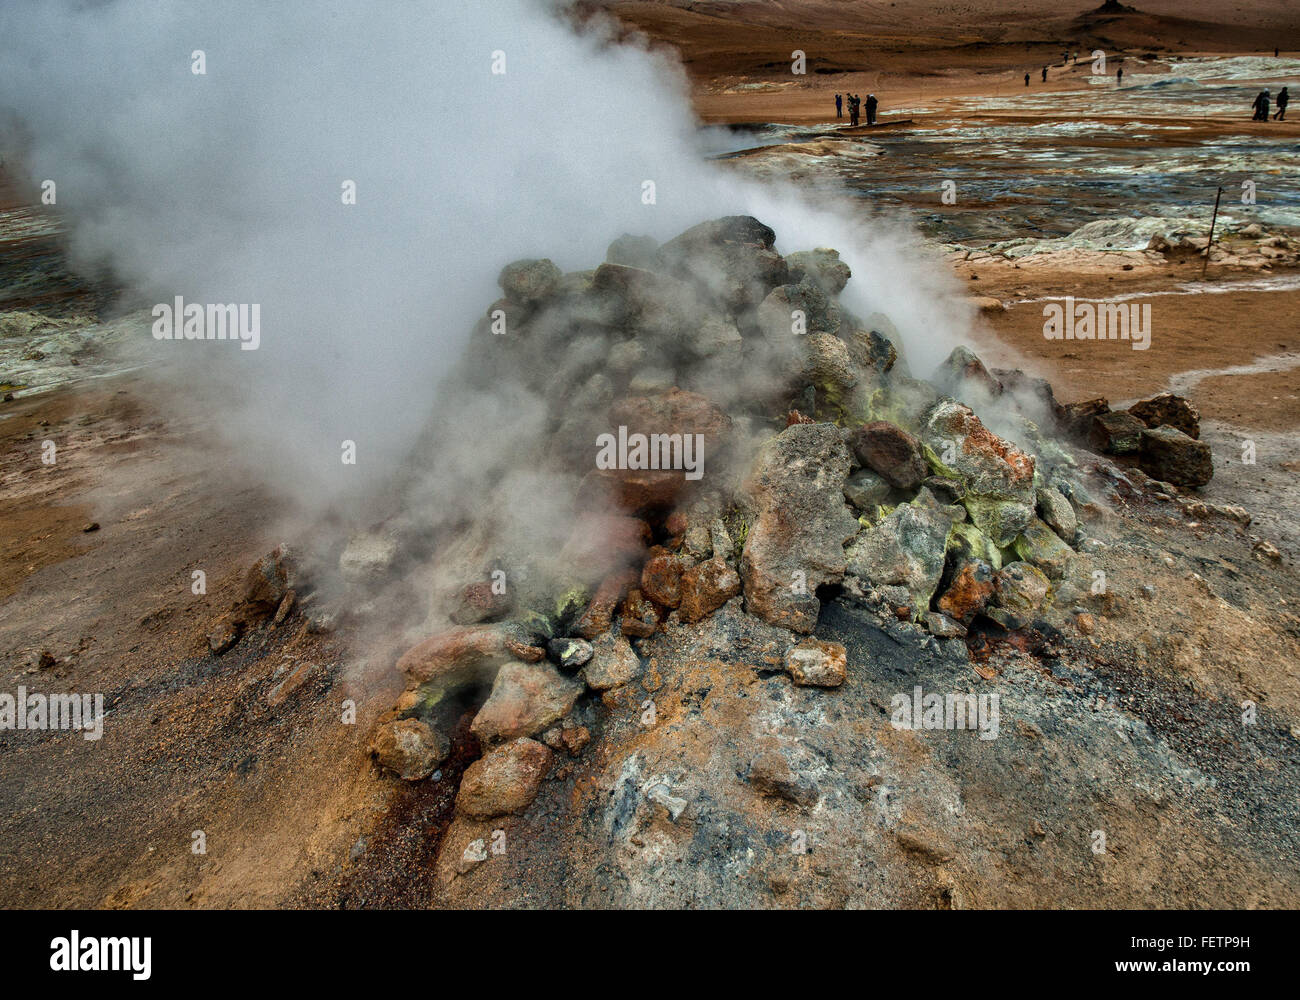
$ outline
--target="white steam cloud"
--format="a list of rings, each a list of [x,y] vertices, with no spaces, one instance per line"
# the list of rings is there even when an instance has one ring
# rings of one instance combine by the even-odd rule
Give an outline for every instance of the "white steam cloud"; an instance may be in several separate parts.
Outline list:
[[[110,260],[140,306],[169,301],[259,303],[261,348],[242,352],[232,343],[148,342],[147,349],[175,363],[181,381],[225,402],[218,425],[273,482],[306,501],[331,501],[399,470],[431,412],[435,388],[492,300],[499,268],[518,257],[548,256],[565,269],[595,267],[611,239],[626,231],[666,239],[707,217],[752,214],[775,229],[780,251],[837,247],[855,272],[842,302],[860,316],[882,311],[895,323],[914,371],[926,374],[969,329],[970,318],[942,268],[923,258],[905,227],[862,220],[856,199],[814,208],[795,192],[758,185],[702,158],[683,74],[666,56],[612,41],[597,27],[579,33],[549,5],[523,0],[282,4],[161,2],[14,3],[0,9],[0,120],[32,183],[53,178],[78,261]],[[358,443],[357,470],[339,463],[344,439]],[[356,182],[357,204],[343,205],[343,182]],[[656,204],[641,200],[645,181],[655,182]],[[195,50],[202,50],[206,73],[192,72]],[[505,74],[492,73],[494,53],[504,54]]]

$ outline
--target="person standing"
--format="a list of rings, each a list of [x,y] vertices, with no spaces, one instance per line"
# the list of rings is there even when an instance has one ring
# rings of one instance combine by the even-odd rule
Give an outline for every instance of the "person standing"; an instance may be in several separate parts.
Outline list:
[[[841,119],[843,117],[842,110],[842,95],[838,93],[835,96],[836,113],[837,119]]]
[[[1123,70],[1122,66],[1117,69],[1117,88],[1122,87]]]
[[[1042,81],[1045,82],[1047,81],[1048,67],[1044,66],[1041,71]]]
[[[1274,120],[1281,121],[1285,120],[1285,114],[1289,99],[1288,88],[1284,86],[1279,93],[1276,101],[1277,107],[1277,111],[1274,116]]]
[[[1027,71],[1024,76],[1025,86],[1029,88],[1030,82],[1030,75]]]
[[[876,120],[878,104],[877,98],[873,94],[869,94],[866,103],[867,125],[876,125]]]

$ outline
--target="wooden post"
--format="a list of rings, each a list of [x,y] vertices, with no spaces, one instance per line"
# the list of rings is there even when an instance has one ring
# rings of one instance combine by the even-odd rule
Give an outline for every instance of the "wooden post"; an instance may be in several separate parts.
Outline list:
[[[1221,186],[1217,188],[1215,205],[1212,217],[1212,222],[1206,249],[1202,273],[1201,280],[1205,280],[1211,248],[1213,241],[1215,228],[1217,221],[1217,213],[1219,208],[1220,200],[1223,189]]]

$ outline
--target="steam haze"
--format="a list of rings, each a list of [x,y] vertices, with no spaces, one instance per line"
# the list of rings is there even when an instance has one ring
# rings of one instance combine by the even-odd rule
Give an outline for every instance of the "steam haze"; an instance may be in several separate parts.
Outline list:
[[[243,352],[233,343],[146,342],[146,350],[176,364],[180,383],[213,389],[226,404],[216,425],[277,485],[309,503],[336,500],[398,470],[429,416],[437,384],[494,298],[500,267],[520,257],[549,256],[564,270],[596,267],[611,239],[626,231],[667,239],[696,222],[727,214],[751,214],[776,229],[779,251],[836,246],[855,272],[842,301],[860,316],[882,311],[895,323],[916,373],[924,375],[968,328],[969,318],[947,293],[951,281],[922,258],[905,226],[861,222],[860,202],[811,206],[796,192],[757,186],[702,158],[682,72],[668,57],[613,43],[599,26],[579,35],[546,4],[497,0],[491,3],[274,5],[223,2],[218,10],[173,3],[7,4],[0,16],[0,78],[7,147],[19,144],[30,182],[53,178],[77,263],[111,262],[136,307],[173,300],[261,304],[261,349]],[[358,468],[340,466],[340,442],[357,441]],[[357,184],[357,205],[341,203],[343,181]],[[191,73],[192,51],[205,52],[206,76]],[[655,181],[657,204],[641,203],[645,180]],[[490,72],[495,50],[505,52],[506,74]]]

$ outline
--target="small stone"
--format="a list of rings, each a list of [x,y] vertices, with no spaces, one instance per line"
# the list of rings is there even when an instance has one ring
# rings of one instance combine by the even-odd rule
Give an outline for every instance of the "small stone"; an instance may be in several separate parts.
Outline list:
[[[938,638],[958,638],[964,636],[967,630],[961,623],[940,612],[932,612],[927,616],[926,623],[927,628],[931,634]]]
[[[1280,552],[1275,545],[1266,540],[1260,539],[1253,544],[1252,551],[1257,557],[1274,562],[1280,562],[1282,557]]]
[[[467,844],[464,849],[457,869],[458,874],[464,875],[488,859],[488,852],[486,843],[483,838],[476,838]]]
[[[665,809],[671,822],[676,823],[689,804],[686,799],[672,795],[669,787],[663,783],[657,783],[647,790],[646,795],[647,799]]]
[[[465,586],[458,595],[456,605],[450,615],[451,621],[458,625],[470,625],[499,619],[509,612],[511,605],[510,598],[505,594],[497,593],[490,581],[479,581]]]
[[[847,653],[843,644],[809,638],[803,640],[786,651],[785,668],[797,686],[837,687],[845,682],[847,675]]]
[[[1038,515],[1067,545],[1073,543],[1078,531],[1078,521],[1073,507],[1063,494],[1055,488],[1047,487],[1037,491],[1036,495]]]
[[[681,597],[679,612],[682,621],[689,622],[699,621],[712,613],[741,591],[741,581],[739,575],[720,558],[716,556],[684,571],[681,578]]]
[[[901,489],[915,489],[930,472],[922,454],[921,444],[916,438],[898,426],[885,421],[874,421],[863,425],[850,434],[849,445],[856,459],[862,466],[875,472],[891,485]]]
[[[748,782],[762,794],[782,799],[806,808],[815,804],[819,796],[819,790],[813,781],[805,776],[794,774],[784,756],[777,751],[765,751],[752,759],[748,774]]]
[[[240,630],[233,621],[226,620],[218,624],[207,637],[208,648],[216,655],[221,655],[236,645],[240,636]]]
[[[660,555],[647,560],[641,573],[641,589],[645,596],[659,605],[669,608],[677,607],[681,599],[681,580],[683,569],[681,561],[670,555]]]
[[[861,512],[875,516],[875,508],[886,503],[893,487],[879,474],[868,469],[862,469],[849,476],[844,485],[843,490],[846,499]]]
[[[311,615],[307,622],[307,630],[309,634],[329,634],[335,631],[339,621],[340,613],[337,609],[325,609]]]
[[[339,558],[339,572],[347,583],[357,585],[380,580],[389,572],[397,556],[397,543],[395,539],[377,533],[360,533],[351,538]]]
[[[558,638],[550,641],[547,648],[552,658],[565,670],[575,670],[583,666],[591,660],[593,653],[592,644],[582,639],[566,638]]]
[[[721,519],[714,519],[710,526],[710,547],[712,555],[729,562],[734,557],[734,542]]]
[[[650,268],[654,266],[659,244],[653,237],[629,234],[625,233],[616,239],[609,245],[605,259],[609,263],[640,268]]]
[[[684,547],[687,553],[697,560],[703,560],[709,558],[714,553],[709,528],[702,525],[691,525],[687,530],[684,537]]]
[[[496,676],[491,693],[471,724],[471,731],[483,741],[488,742],[533,735],[568,714],[583,690],[582,686],[563,676],[551,664],[512,662],[501,667]]]
[[[645,638],[654,634],[659,624],[658,614],[653,603],[646,599],[639,588],[634,587],[629,589],[624,605],[624,611],[620,622],[622,634],[641,638]]]
[[[1142,470],[1155,479],[1180,486],[1197,487],[1207,484],[1214,474],[1210,446],[1187,435],[1172,427],[1162,426],[1152,429],[1144,429],[1141,434],[1139,464]]]
[[[933,379],[940,387],[952,390],[957,394],[965,393],[969,387],[975,386],[992,397],[1002,394],[1003,387],[974,353],[964,346],[957,346],[935,372]]]
[[[829,295],[838,295],[843,289],[851,276],[850,268],[840,258],[837,249],[819,248],[811,251],[798,251],[787,255],[785,259],[789,270],[789,280],[796,284],[807,278]]]
[[[1022,560],[1035,566],[1042,571],[1051,579],[1061,579],[1075,553],[1041,520],[1034,518],[1025,528],[1022,534],[1016,538],[1013,544],[1014,551]]]
[[[608,632],[611,627],[616,608],[639,578],[635,570],[627,569],[610,574],[600,583],[587,608],[574,624],[572,632],[590,640]]]
[[[1066,404],[1061,407],[1058,419],[1062,430],[1071,437],[1078,439],[1086,439],[1092,431],[1094,418],[1110,412],[1109,401],[1101,396],[1090,400]]]
[[[1137,451],[1140,445],[1142,433],[1146,428],[1142,422],[1126,411],[1112,411],[1094,417],[1091,429],[1091,443],[1099,450],[1108,454],[1119,455],[1131,454]]]
[[[1211,505],[1211,510],[1244,526],[1248,526],[1253,519],[1251,514],[1244,508],[1238,505]]]
[[[269,612],[277,607],[289,589],[293,589],[296,576],[296,563],[289,547],[282,544],[258,560],[250,569],[245,579],[243,597],[247,603],[264,608]]]
[[[560,269],[549,259],[519,260],[507,265],[500,274],[498,282],[508,299],[526,305],[535,305],[554,293],[562,277]]]
[[[1128,408],[1128,412],[1149,428],[1167,426],[1175,428],[1193,439],[1199,439],[1199,424],[1200,414],[1196,407],[1183,397],[1165,392],[1135,404]]]
[[[285,593],[280,603],[272,620],[272,624],[277,627],[283,624],[285,620],[291,612],[296,600],[296,592],[291,589]]]
[[[570,755],[577,756],[585,746],[589,744],[591,739],[590,731],[584,726],[575,725],[561,730],[561,743]]]
[[[995,590],[993,570],[988,564],[980,560],[973,560],[962,567],[937,603],[940,612],[962,622],[968,623],[986,607]]]
[[[1095,619],[1091,614],[1083,613],[1076,616],[1075,623],[1080,633],[1084,635],[1092,635],[1095,630]]]
[[[371,752],[381,766],[395,773],[404,780],[417,781],[428,777],[450,753],[450,743],[446,736],[430,728],[425,722],[415,719],[406,719],[386,723],[379,727],[371,744]]]
[[[100,528],[100,523],[92,521],[84,525],[82,529],[83,533],[90,533],[98,531]]]
[[[1050,581],[1039,569],[1025,562],[1014,562],[1005,566],[995,577],[996,589],[996,606],[1005,614],[993,616],[1003,625],[1013,628],[1028,624],[1043,605],[1050,587]]]
[[[553,752],[539,742],[526,738],[519,738],[498,748],[472,764],[465,770],[456,800],[456,811],[475,818],[490,818],[495,816],[521,813],[535,799],[553,758]]]
[[[754,513],[741,551],[740,572],[744,585],[746,612],[773,624],[806,634],[813,632],[820,609],[816,588],[841,581],[845,567],[844,545],[861,527],[843,497],[842,486],[851,469],[851,459],[839,429],[832,423],[791,425],[759,448],[745,485]]]
[[[621,636],[604,636],[593,644],[593,654],[583,673],[588,686],[596,690],[606,690],[631,682],[640,670],[640,661],[627,639]]]
[[[545,657],[545,651],[525,643],[523,630],[507,624],[499,625],[478,625],[453,628],[430,637],[409,650],[398,660],[397,667],[413,683],[420,684],[432,681],[454,685],[493,676],[494,669],[512,659],[535,663]]]
[[[927,609],[940,582],[945,563],[945,548],[955,516],[951,509],[939,507],[928,495],[921,495],[915,503],[899,505],[872,528],[863,530],[845,551],[848,575],[870,582],[877,587],[888,586],[906,586],[909,596],[906,603],[913,608],[923,611]]]

